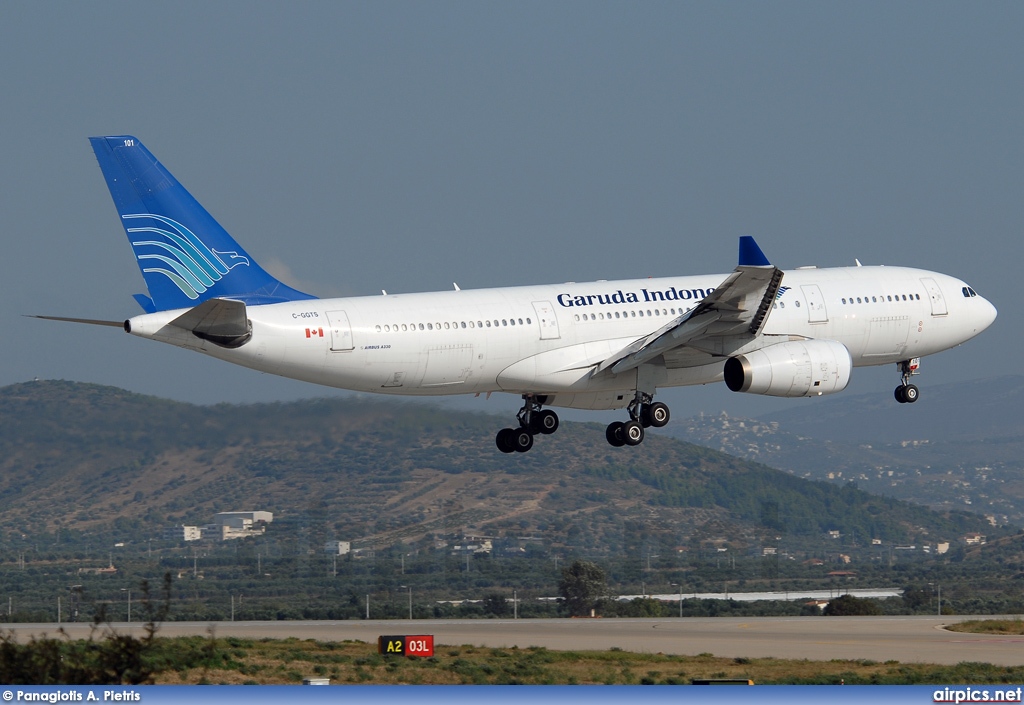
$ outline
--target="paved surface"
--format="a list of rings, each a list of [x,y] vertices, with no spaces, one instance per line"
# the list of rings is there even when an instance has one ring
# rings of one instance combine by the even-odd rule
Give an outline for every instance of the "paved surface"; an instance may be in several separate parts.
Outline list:
[[[601,650],[616,647],[629,651],[693,655],[705,652],[728,657],[768,657],[823,660],[836,658],[947,664],[971,661],[1008,665],[1024,665],[1024,636],[974,635],[945,631],[943,625],[972,617],[845,617],[634,619],[485,620],[304,621],[242,622],[169,622],[160,627],[161,636],[207,635],[212,627],[217,636],[317,639],[338,641],[346,639],[375,642],[379,635],[433,634],[437,644],[456,645],[468,644],[491,647],[540,646],[556,650]],[[5,627],[21,638],[57,631],[57,624],[16,624]],[[73,638],[88,636],[89,624],[64,624],[65,629]],[[128,625],[119,622],[113,626],[120,632],[128,631]],[[133,624],[131,630],[141,635],[141,625]]]

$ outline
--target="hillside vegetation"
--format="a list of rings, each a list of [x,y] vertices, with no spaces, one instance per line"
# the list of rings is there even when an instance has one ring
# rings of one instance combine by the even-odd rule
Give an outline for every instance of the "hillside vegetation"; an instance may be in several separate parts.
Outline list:
[[[322,399],[281,404],[194,406],[134,394],[113,388],[67,382],[33,382],[0,389],[0,530],[26,535],[104,531],[121,540],[155,536],[166,524],[207,524],[215,512],[246,509],[272,510],[277,521],[300,524],[312,540],[343,537],[363,546],[380,546],[437,533],[544,536],[582,549],[614,553],[625,549],[624,522],[637,519],[675,546],[710,540],[775,542],[775,536],[816,537],[835,529],[863,544],[874,538],[899,543],[923,536],[947,540],[982,527],[978,517],[962,512],[935,513],[903,502],[872,496],[855,488],[808,481],[714,451],[663,437],[653,437],[639,449],[615,449],[604,443],[602,427],[569,423],[530,453],[509,456],[496,452],[492,438],[497,419],[412,404],[346,399]]]

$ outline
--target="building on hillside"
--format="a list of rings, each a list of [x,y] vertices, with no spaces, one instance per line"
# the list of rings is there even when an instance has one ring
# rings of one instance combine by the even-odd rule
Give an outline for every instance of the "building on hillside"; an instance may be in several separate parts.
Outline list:
[[[986,536],[979,533],[967,533],[962,539],[964,544],[969,545],[981,545],[986,543]]]
[[[351,549],[351,543],[347,541],[332,540],[326,542],[323,549],[324,553],[332,555],[345,555],[349,553]]]
[[[490,554],[493,549],[493,544],[489,538],[478,543],[468,543],[460,545],[454,545],[452,548],[452,554],[463,554],[467,553],[480,554]]]
[[[221,512],[216,514],[214,518],[214,524],[202,528],[204,538],[212,538],[216,540],[230,540],[265,534],[266,526],[273,521],[273,513],[264,511],[237,511],[235,512]]]
[[[202,538],[202,532],[199,526],[177,525],[178,526],[169,527],[164,530],[163,538],[166,540],[181,541],[194,541]]]
[[[936,553],[940,555],[947,553],[949,550],[950,545],[948,541],[946,542],[940,542],[936,544]]]

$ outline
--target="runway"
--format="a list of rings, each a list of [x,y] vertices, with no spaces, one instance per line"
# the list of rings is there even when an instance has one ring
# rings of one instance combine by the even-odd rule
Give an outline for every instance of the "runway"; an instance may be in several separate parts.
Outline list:
[[[605,650],[615,647],[628,651],[689,655],[705,653],[729,657],[769,657],[812,660],[851,659],[949,664],[969,661],[1011,666],[1024,664],[1024,636],[975,635],[944,631],[943,625],[979,617],[904,616],[900,617],[786,617],[746,618],[481,620],[297,621],[241,622],[167,622],[160,627],[159,636],[203,635],[232,636],[251,639],[292,637],[327,641],[356,640],[374,643],[379,635],[434,635],[436,645],[473,645],[491,647],[540,646],[555,650]],[[14,624],[4,627],[20,640],[45,633],[53,635],[59,626],[55,624]],[[87,638],[91,626],[87,624],[60,624],[72,638]],[[141,624],[114,623],[117,632],[143,633]]]

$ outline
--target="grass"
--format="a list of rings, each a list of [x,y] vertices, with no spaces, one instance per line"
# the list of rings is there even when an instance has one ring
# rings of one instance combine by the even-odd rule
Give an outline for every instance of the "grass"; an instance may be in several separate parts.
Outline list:
[[[285,640],[205,639],[201,645],[191,638],[158,639],[157,650],[167,665],[155,682],[162,684],[224,683],[229,684],[294,684],[306,677],[329,677],[334,684],[687,684],[694,678],[748,678],[759,684],[915,684],[940,682],[953,684],[1018,683],[1024,680],[1024,667],[1005,667],[976,663],[962,663],[955,666],[863,660],[812,661],[765,658],[725,658],[707,654],[688,656],[631,653],[619,650],[599,651],[553,651],[540,647],[500,649],[450,645],[437,648],[433,658],[384,657],[376,653],[376,645],[356,641],[332,642]],[[175,653],[202,654],[176,666],[173,660]]]
[[[973,620],[956,623],[948,626],[947,630],[959,632],[986,634],[1024,635],[1024,620],[1018,618],[1011,620]]]

